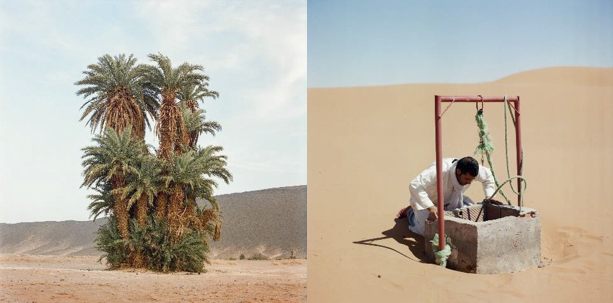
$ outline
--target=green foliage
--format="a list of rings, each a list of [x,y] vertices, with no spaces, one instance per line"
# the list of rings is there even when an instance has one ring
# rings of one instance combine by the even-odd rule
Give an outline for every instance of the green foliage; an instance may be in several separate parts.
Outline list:
[[[108,113],[109,108],[108,104],[113,97],[117,96],[119,92],[124,91],[136,101],[138,106],[143,113],[148,113],[153,118],[159,105],[151,93],[147,93],[144,87],[145,81],[143,77],[143,66],[135,66],[137,59],[131,54],[128,58],[124,53],[113,57],[107,54],[98,58],[98,63],[89,65],[87,70],[83,72],[85,74],[85,78],[75,83],[75,85],[86,86],[77,91],[77,95],[81,95],[87,100],[81,108],[86,107],[80,119],[81,120],[92,114],[87,122],[90,126],[93,133],[98,126],[101,132],[105,129],[107,117],[120,116],[127,113]],[[142,118],[148,126],[150,121],[145,114]]]
[[[211,178],[206,178],[203,176],[217,177],[228,183],[232,180],[232,175],[226,168],[226,156],[222,155],[216,155],[216,153],[223,150],[223,148],[214,146],[210,146],[205,148],[196,150],[190,150],[178,156],[174,155],[167,167],[168,174],[162,177],[167,188],[171,188],[175,184],[179,184],[184,185],[187,196],[191,199],[202,198],[209,200],[218,210],[213,194],[213,190],[217,187],[217,183]]]
[[[209,263],[206,253],[210,251],[205,235],[199,232],[187,229],[184,232],[181,238],[176,242],[172,241],[172,235],[167,222],[157,220],[155,216],[150,217],[147,225],[140,229],[137,224],[133,224],[133,229],[132,244],[136,250],[142,251],[147,260],[147,269],[164,272],[182,271],[197,272],[199,273],[204,271],[204,262]]]
[[[138,173],[136,169],[137,161],[142,154],[144,149],[144,143],[136,141],[131,138],[131,127],[128,127],[123,133],[119,133],[111,128],[107,129],[103,135],[96,135],[93,140],[97,145],[85,147],[81,150],[84,152],[82,165],[85,167],[83,186],[91,187],[93,185],[99,186],[103,182],[109,183],[113,177],[119,177],[123,178],[129,173]]]
[[[202,101],[208,97],[215,99],[219,97],[219,93],[215,91],[210,91],[208,88],[208,78],[203,80],[197,85],[190,83],[182,83],[179,88],[179,92],[177,96],[180,101],[179,104],[189,106],[188,102],[193,101],[193,102]]]
[[[215,136],[215,133],[222,130],[222,128],[220,124],[214,121],[207,121],[206,118],[204,109],[199,109],[195,111],[192,110],[186,106],[180,105],[180,109],[184,120],[187,132],[191,134],[192,133],[199,135],[203,133],[208,133]],[[194,142],[194,148],[196,143]]]
[[[244,254],[241,254],[239,258],[241,259],[239,260],[244,260],[246,258]]]
[[[256,253],[249,258],[249,260],[269,260],[267,259],[269,258],[261,253]]]
[[[98,193],[86,196],[93,201],[89,204],[88,209],[90,212],[90,218],[93,217],[94,223],[98,216],[102,214],[105,216],[109,216],[114,206],[114,198],[111,192],[112,188],[110,183],[101,182],[98,187],[93,189]]]
[[[116,189],[115,192],[120,193],[122,198],[125,199],[129,196],[127,203],[129,209],[143,195],[147,196],[148,205],[153,206],[154,198],[159,191],[163,189],[162,178],[162,161],[150,154],[142,153],[135,161],[135,169],[130,171],[126,178],[126,187]]]
[[[205,175],[212,177],[216,177],[222,179],[225,183],[229,184],[229,182],[233,180],[233,176],[226,168],[227,163],[226,161],[227,157],[224,155],[217,155],[217,153],[223,151],[223,147],[219,146],[206,146],[208,147],[196,149],[196,156],[198,159],[200,165],[202,165],[201,170]]]
[[[173,92],[178,92],[181,86],[190,85],[196,86],[204,82],[209,80],[209,77],[201,73],[199,73],[205,69],[200,65],[195,65],[187,63],[184,63],[173,69],[171,61],[168,57],[160,53],[156,54],[150,54],[148,57],[157,64],[155,65],[143,65],[141,70],[143,76],[146,81],[146,86],[156,93],[158,94],[164,91]]]
[[[117,220],[115,216],[110,216],[107,222],[99,228],[96,239],[95,240],[97,249],[104,253],[99,260],[106,259],[110,268],[114,269],[119,268],[128,263],[128,256],[126,246],[127,242],[122,238],[117,227]]]
[[[147,269],[163,272],[187,271],[200,273],[205,271],[204,263],[210,263],[206,254],[210,251],[207,241],[206,234],[196,231],[186,229],[178,241],[172,241],[172,234],[165,221],[158,221],[155,216],[150,216],[147,225],[140,227],[135,220],[131,220],[129,241],[123,240],[117,228],[116,219],[112,215],[108,222],[99,229],[96,240],[97,248],[105,253],[100,259],[105,258],[110,268],[114,269],[127,266],[138,252],[144,257]]]

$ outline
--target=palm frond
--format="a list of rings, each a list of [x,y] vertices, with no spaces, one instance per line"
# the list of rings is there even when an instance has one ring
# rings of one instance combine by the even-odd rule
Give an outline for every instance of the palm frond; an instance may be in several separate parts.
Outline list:
[[[85,87],[78,89],[76,94],[82,96],[86,101],[80,108],[86,108],[79,120],[82,120],[89,116],[87,123],[91,128],[93,133],[98,127],[101,133],[109,126],[121,132],[128,124],[136,127],[132,135],[144,137],[144,126],[149,124],[147,115],[154,117],[157,101],[149,95],[143,95],[145,82],[139,68],[135,67],[137,59],[132,55],[119,54],[113,57],[107,54],[98,58],[98,63],[89,65],[83,73],[86,77],[74,84]]]

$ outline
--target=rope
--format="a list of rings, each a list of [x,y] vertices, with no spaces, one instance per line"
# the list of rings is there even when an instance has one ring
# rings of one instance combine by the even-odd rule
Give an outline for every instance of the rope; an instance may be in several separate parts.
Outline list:
[[[475,117],[479,131],[480,143],[476,148],[474,153],[475,155],[479,152],[481,152],[481,158],[485,154],[493,176],[496,186],[500,188],[500,184],[495,174],[495,172],[492,158],[491,157],[491,153],[493,153],[494,149],[493,145],[492,145],[487,125],[484,120],[483,115],[483,109],[479,109]],[[506,196],[502,190],[500,190],[501,194],[510,206],[510,200]]]
[[[439,237],[438,233],[436,233],[433,239],[429,242],[431,242],[435,257],[435,263],[443,267],[446,267],[448,257],[451,255],[451,241],[449,237],[446,237],[446,244],[444,249],[439,251],[438,247]]]
[[[504,182],[500,184],[495,174],[491,153],[493,153],[494,149],[488,132],[487,125],[484,120],[483,115],[483,108],[477,111],[476,117],[475,117],[479,131],[480,143],[475,150],[474,155],[481,151],[482,159],[484,154],[486,155],[497,189],[490,197],[485,199],[484,201],[492,199],[495,194],[499,191],[506,201],[509,206],[511,203],[502,190],[502,187],[507,183],[514,179],[521,179],[524,185],[521,191],[517,191],[513,186],[511,182],[510,187],[514,194],[520,195],[519,211],[523,206],[523,194],[527,187],[527,183],[523,176],[511,176],[510,173],[509,157],[508,152],[508,127],[507,108],[512,114],[513,110],[505,94],[504,101],[504,105],[503,109],[504,113],[505,145],[506,168],[508,177]],[[520,152],[521,154],[520,171],[523,171],[523,147]],[[515,124],[515,119],[513,115],[511,116]]]
[[[522,176],[512,176],[503,182],[489,198],[484,199],[484,201],[491,200],[496,194],[500,189],[501,192],[501,188],[507,183],[515,179],[521,179],[524,185],[522,189],[521,193],[523,193],[527,187],[527,183],[524,177]],[[521,205],[520,207],[520,212],[521,210]]]

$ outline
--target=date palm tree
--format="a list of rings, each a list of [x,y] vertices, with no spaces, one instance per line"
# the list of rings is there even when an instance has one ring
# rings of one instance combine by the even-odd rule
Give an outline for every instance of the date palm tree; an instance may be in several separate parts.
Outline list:
[[[226,156],[220,154],[224,149],[214,146],[201,148],[197,146],[199,136],[203,133],[214,134],[222,129],[219,123],[205,120],[205,112],[197,105],[206,98],[217,98],[219,94],[208,89],[208,79],[202,66],[185,63],[174,67],[168,57],[158,53],[149,55],[154,64],[136,65],[136,60],[132,55],[102,56],[84,71],[85,77],[74,84],[81,86],[77,94],[85,99],[81,120],[86,119],[93,133],[99,132],[93,139],[95,144],[83,148],[84,186],[94,189],[97,193],[87,196],[92,200],[88,208],[94,220],[101,215],[109,216],[109,220],[99,231],[96,243],[113,267],[146,267],[154,269],[201,271],[208,249],[208,234],[216,241],[220,238],[222,222],[218,205],[213,193],[219,179],[227,183],[233,179],[227,168]],[[155,132],[161,142],[156,156],[151,155],[144,141],[146,129],[156,119]],[[205,199],[211,204],[206,207],[197,207],[196,199]],[[157,211],[157,218],[151,215],[151,210]]]
[[[138,174],[137,161],[142,155],[144,148],[144,143],[138,140],[131,139],[131,125],[125,128],[124,133],[119,133],[111,128],[107,128],[103,135],[96,135],[93,140],[97,145],[82,148],[83,152],[84,180],[82,186],[93,187],[91,186],[99,187],[105,184],[111,184],[113,189],[118,189],[123,188],[126,184],[126,176],[130,174]],[[118,221],[118,229],[123,239],[129,239],[128,223],[129,217],[129,210],[126,199],[122,197],[121,193],[115,190],[111,191],[114,199],[113,212]]]
[[[199,108],[198,101],[202,101],[203,102],[205,98],[210,97],[214,99],[219,98],[219,92],[208,90],[208,85],[209,77],[205,75],[203,81],[197,84],[191,83],[185,83],[179,87],[179,91],[177,96],[179,100],[179,104],[187,106],[193,113]]]
[[[183,206],[186,197],[184,193],[188,193],[188,198],[199,198],[212,199],[213,188],[217,187],[217,183],[211,178],[219,178],[228,183],[232,180],[232,175],[226,168],[226,156],[216,154],[224,149],[217,146],[208,146],[208,147],[196,150],[190,150],[178,156],[174,156],[168,171],[168,175],[164,176],[165,185],[171,192],[170,202],[168,208],[168,214],[169,222],[171,227],[176,226],[180,223],[180,212],[185,210]]]
[[[121,199],[127,199],[127,208],[130,209],[136,203],[136,218],[138,223],[141,227],[145,225],[147,220],[147,213],[149,206],[154,207],[154,199],[162,187],[162,183],[161,174],[162,170],[161,161],[155,157],[149,154],[143,154],[138,160],[136,166],[136,170],[126,177],[126,185],[122,188],[116,189],[112,192],[121,194]]]
[[[199,137],[203,133],[208,133],[214,136],[217,131],[221,131],[222,129],[221,125],[214,121],[207,121],[205,117],[205,111],[202,109],[197,109],[196,111],[192,111],[186,106],[180,104],[180,107],[185,124],[188,134],[188,141],[183,144],[193,149],[196,147]]]
[[[195,157],[197,158],[200,165],[201,172],[206,176],[210,177],[214,177],[223,180],[227,184],[234,179],[232,175],[226,168],[227,164],[227,156],[217,154],[223,151],[223,147],[219,146],[209,146],[197,149]],[[217,183],[213,182],[213,186],[217,188]]]
[[[127,199],[127,208],[131,209],[134,204],[136,204],[136,218],[138,227],[133,226],[132,233],[132,240],[139,236],[139,232],[135,232],[135,230],[145,228],[148,218],[147,214],[149,206],[153,206],[154,199],[161,187],[161,161],[154,156],[144,152],[138,159],[135,171],[129,174],[126,178],[126,185],[122,188],[115,189],[112,193],[120,193],[122,199]],[[132,253],[130,262],[134,267],[139,268],[145,265],[142,246],[137,245],[143,241],[139,238],[140,241],[133,241],[133,245],[130,249]]]
[[[98,58],[98,63],[89,65],[84,73],[85,78],[75,83],[76,85],[85,86],[77,91],[77,95],[81,95],[87,100],[80,109],[85,109],[79,121],[89,116],[88,123],[93,133],[98,127],[101,133],[107,128],[112,128],[121,133],[129,125],[133,126],[132,134],[137,138],[144,139],[145,125],[150,126],[147,114],[154,118],[158,105],[157,101],[152,95],[151,91],[143,88],[144,80],[141,75],[141,67],[135,66],[137,59],[132,55],[128,56],[121,54],[113,57],[107,54]]]
[[[145,88],[161,97],[161,104],[157,118],[156,131],[160,141],[159,156],[164,159],[171,160],[171,152],[182,154],[181,143],[188,141],[187,136],[188,136],[182,116],[177,103],[177,98],[181,87],[187,85],[198,85],[209,78],[200,72],[204,70],[202,66],[185,63],[173,68],[169,58],[161,54],[150,54],[149,58],[157,64],[155,65],[145,65],[142,69],[142,74],[146,82]]]
[[[223,180],[227,185],[233,178],[232,174],[226,169],[227,164],[225,155],[216,154],[224,150],[219,146],[208,146],[204,148],[199,148],[195,150],[197,159],[200,159],[201,169],[205,177],[200,178],[194,187],[191,187],[192,191],[187,191],[188,198],[192,195],[196,198],[202,198],[209,202],[211,206],[210,208],[199,209],[196,213],[200,224],[201,229],[212,234],[214,241],[218,241],[221,236],[222,219],[219,215],[220,210],[216,200],[213,194],[213,190],[218,186],[213,178],[217,178]]]
[[[164,180],[166,187],[171,194],[168,209],[167,217],[171,228],[176,226],[179,222],[179,212],[181,211],[184,201],[184,187],[193,187],[198,182],[202,174],[200,170],[198,161],[193,151],[189,151],[180,155],[173,155],[172,161],[169,166],[168,174],[162,177]]]

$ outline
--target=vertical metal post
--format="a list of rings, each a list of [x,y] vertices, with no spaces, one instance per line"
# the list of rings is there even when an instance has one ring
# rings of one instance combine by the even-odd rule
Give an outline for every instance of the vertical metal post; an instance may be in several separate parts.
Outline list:
[[[517,152],[516,150],[517,166],[517,174],[521,176],[523,172],[522,169],[523,158],[522,151],[521,128],[521,116],[520,99],[519,95],[515,104],[515,115],[516,127],[515,125],[516,133],[516,146]],[[517,179],[518,187],[518,192],[521,193],[521,179]],[[523,206],[521,202],[521,194],[518,194],[518,206]]]
[[[441,111],[441,101],[440,96],[436,95],[435,98],[435,134],[436,140],[435,144],[436,148],[436,160],[437,182],[438,210],[438,222],[439,244],[439,250],[443,250],[445,247],[444,215],[444,202],[443,187],[442,164],[442,147],[441,142],[442,142]]]

